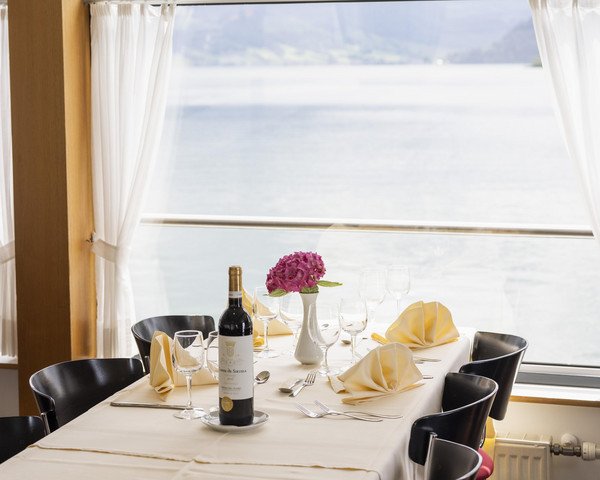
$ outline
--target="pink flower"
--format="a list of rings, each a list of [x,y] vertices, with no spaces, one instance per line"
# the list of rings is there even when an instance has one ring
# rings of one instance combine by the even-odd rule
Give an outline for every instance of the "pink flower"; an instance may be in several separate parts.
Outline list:
[[[324,275],[326,271],[324,263],[320,255],[313,252],[295,252],[281,258],[274,267],[270,269],[267,275],[266,286],[270,294],[276,290],[283,290],[286,292],[300,292],[305,289],[311,289],[317,287],[317,283]]]

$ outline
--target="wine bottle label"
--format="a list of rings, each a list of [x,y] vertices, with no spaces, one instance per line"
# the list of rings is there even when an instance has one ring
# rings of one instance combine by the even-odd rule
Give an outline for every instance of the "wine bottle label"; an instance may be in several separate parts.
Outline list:
[[[254,389],[253,358],[253,339],[252,335],[240,336],[231,336],[219,335],[219,397],[223,399],[227,397],[232,400],[241,400],[253,397]]]
[[[242,292],[240,291],[229,291],[229,293],[228,298],[233,299],[237,299],[242,298]]]

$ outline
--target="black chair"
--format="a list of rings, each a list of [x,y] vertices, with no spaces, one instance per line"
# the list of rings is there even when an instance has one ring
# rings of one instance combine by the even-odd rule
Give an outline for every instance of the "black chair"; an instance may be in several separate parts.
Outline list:
[[[45,436],[45,431],[44,424],[41,418],[36,416],[15,416],[11,417],[0,417],[0,464],[39,440]]]
[[[504,419],[507,409],[513,385],[524,354],[528,344],[526,340],[519,336],[488,332],[477,332],[474,337],[472,353],[472,361],[462,366],[459,371],[463,373],[479,375],[492,379],[497,383],[499,388],[490,412],[490,416],[498,421]]]
[[[447,373],[442,398],[442,412],[429,415],[417,419],[412,425],[409,443],[409,457],[416,463],[424,465],[427,455],[431,435],[435,434],[440,438],[462,444],[475,449],[479,447],[486,420],[489,414],[498,386],[495,381],[484,377],[460,373]]]
[[[151,341],[155,331],[161,331],[173,338],[176,331],[183,330],[200,330],[207,339],[208,333],[215,330],[215,322],[213,317],[204,315],[167,315],[147,318],[138,322],[131,327],[146,373],[149,373],[149,360]]]
[[[447,440],[441,439],[432,433],[425,468],[425,480],[475,480],[482,462],[482,458],[477,451],[467,446]]]
[[[30,385],[42,417],[45,421],[47,432],[51,432],[62,426],[119,390],[129,385],[144,375],[142,363],[138,360],[127,358],[108,358],[104,359],[89,359],[68,361],[49,366],[33,374],[30,378]]]

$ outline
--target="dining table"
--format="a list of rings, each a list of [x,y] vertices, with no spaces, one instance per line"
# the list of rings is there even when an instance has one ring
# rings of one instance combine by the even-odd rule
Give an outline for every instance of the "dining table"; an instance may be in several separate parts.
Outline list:
[[[469,359],[471,336],[462,331],[460,337],[452,342],[416,351],[413,354],[440,361],[426,361],[417,365],[425,377],[418,387],[358,405],[342,404],[343,394],[335,393],[327,376],[317,376],[314,385],[305,387],[295,398],[279,391],[279,387],[290,379],[305,378],[316,366],[299,364],[291,354],[292,335],[270,338],[271,347],[282,353],[276,358],[255,358],[254,373],[268,369],[270,377],[266,383],[255,385],[254,409],[268,414],[268,420],[252,429],[226,432],[215,430],[201,420],[183,420],[175,418],[173,410],[163,409],[110,406],[112,401],[177,404],[185,404],[187,399],[186,387],[176,387],[163,398],[150,387],[148,375],[116,393],[7,461],[0,465],[0,479],[45,479],[49,480],[98,479],[222,480],[226,479],[327,480],[398,480],[423,478],[423,467],[409,460],[408,447],[412,423],[419,417],[440,411],[445,374],[456,371]],[[381,414],[402,415],[402,418],[368,422],[340,416],[308,417],[296,407],[297,402],[312,410],[317,410],[316,400],[338,410],[358,410]],[[202,407],[208,412],[218,404],[218,385],[211,384],[192,387],[193,405]],[[331,365],[342,367],[351,357],[350,346],[337,342],[329,351]],[[359,336],[358,352],[364,354],[378,345],[368,335]]]

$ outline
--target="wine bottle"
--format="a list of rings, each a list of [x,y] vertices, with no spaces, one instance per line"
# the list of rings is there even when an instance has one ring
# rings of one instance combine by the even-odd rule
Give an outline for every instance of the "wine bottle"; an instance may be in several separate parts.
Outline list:
[[[220,317],[219,324],[219,416],[221,425],[229,425],[244,426],[253,423],[254,406],[253,339],[253,328],[250,315],[242,308],[242,271],[240,266],[230,266],[229,271],[229,299],[227,308]]]

